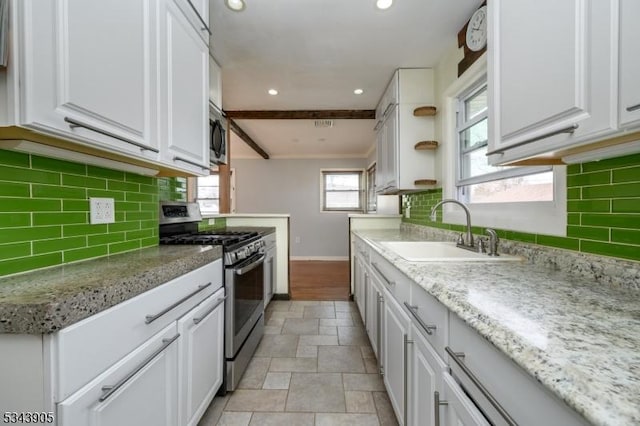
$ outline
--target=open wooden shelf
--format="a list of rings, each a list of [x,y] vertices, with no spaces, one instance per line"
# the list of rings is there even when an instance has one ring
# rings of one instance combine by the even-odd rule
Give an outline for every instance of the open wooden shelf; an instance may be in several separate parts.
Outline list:
[[[413,115],[417,117],[430,116],[435,116],[437,112],[436,107],[432,106],[422,106],[424,107],[419,107],[415,109],[414,110]]]
[[[438,142],[436,141],[420,141],[414,145],[414,149],[417,150],[434,150],[438,148]]]
[[[416,185],[435,185],[437,182],[437,180],[433,179],[418,179],[420,180],[415,180],[414,183]]]

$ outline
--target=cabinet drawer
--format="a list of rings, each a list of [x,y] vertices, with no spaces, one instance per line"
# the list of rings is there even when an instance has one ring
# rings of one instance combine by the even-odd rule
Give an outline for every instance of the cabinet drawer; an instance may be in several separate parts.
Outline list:
[[[55,401],[61,401],[129,353],[145,341],[187,312],[222,286],[222,259],[218,260],[90,317],[60,331],[54,336],[55,367],[58,384]]]
[[[383,284],[385,288],[397,301],[401,305],[410,301],[410,279],[404,275],[379,254],[374,251],[370,251],[370,262],[372,273],[376,275]]]
[[[449,348],[456,353],[464,353],[464,358],[458,358],[504,409],[519,425],[588,425],[586,421],[540,384],[505,355],[468,326],[454,314],[450,314],[450,341]],[[471,397],[497,425],[505,424],[503,418],[488,401],[482,392],[455,361],[449,357],[448,364],[453,374]]]
[[[412,315],[412,321],[436,351],[440,357],[445,358],[445,347],[448,343],[448,311],[444,306],[417,284],[412,282],[411,285],[411,303],[407,307]]]
[[[365,265],[369,264],[370,257],[369,252],[369,247],[367,243],[366,243],[362,240],[356,237],[355,242],[355,255],[361,258],[361,259]]]

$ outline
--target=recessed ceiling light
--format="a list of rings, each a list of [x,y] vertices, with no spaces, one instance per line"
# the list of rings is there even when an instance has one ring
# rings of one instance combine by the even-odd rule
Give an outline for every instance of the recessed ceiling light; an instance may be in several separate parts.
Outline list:
[[[268,91],[269,95],[270,95],[274,96],[278,94],[278,91],[275,89],[269,89]]]
[[[359,95],[363,94],[364,90],[363,92],[363,89],[355,89],[354,92],[354,94]]]
[[[225,3],[228,8],[234,11],[239,12],[245,9],[246,4],[245,6],[244,0],[225,0]]]
[[[387,9],[392,6],[393,0],[376,0],[376,7],[379,9],[383,10]]]

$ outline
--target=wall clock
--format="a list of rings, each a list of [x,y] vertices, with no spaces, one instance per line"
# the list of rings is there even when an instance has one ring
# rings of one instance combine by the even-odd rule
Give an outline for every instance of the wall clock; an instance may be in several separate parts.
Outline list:
[[[464,48],[464,58],[458,64],[458,77],[481,56],[487,50],[487,36],[488,32],[487,25],[487,6],[485,1],[473,14],[469,20],[465,25],[458,33],[458,47]]]

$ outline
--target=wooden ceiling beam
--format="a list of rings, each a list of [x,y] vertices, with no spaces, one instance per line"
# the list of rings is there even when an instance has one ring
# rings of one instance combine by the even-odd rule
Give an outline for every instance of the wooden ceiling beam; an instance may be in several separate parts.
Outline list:
[[[375,119],[375,110],[247,110],[243,111],[225,111],[225,115],[229,118],[234,119],[309,119],[315,120],[320,119]]]
[[[250,147],[257,153],[265,159],[269,159],[268,153],[263,150],[253,139],[240,128],[234,120],[233,120],[227,115],[228,122],[231,130],[237,135]]]

